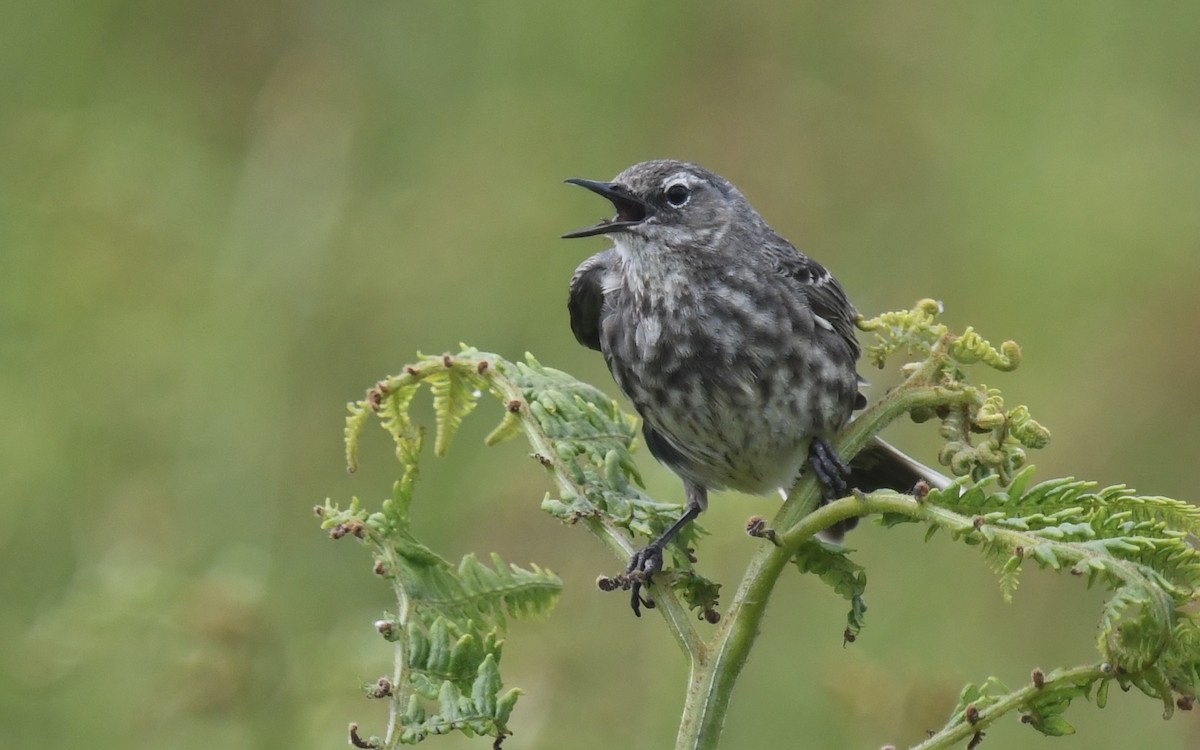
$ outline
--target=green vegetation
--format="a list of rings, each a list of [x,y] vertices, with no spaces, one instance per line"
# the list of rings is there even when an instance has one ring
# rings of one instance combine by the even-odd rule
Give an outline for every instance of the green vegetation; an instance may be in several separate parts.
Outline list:
[[[836,444],[842,455],[851,455],[887,424],[906,413],[921,422],[937,417],[945,444],[941,459],[959,477],[946,489],[919,488],[914,496],[887,490],[844,498],[817,509],[820,488],[811,476],[800,480],[769,525],[758,517],[746,525],[751,535],[762,538],[728,607],[719,607],[719,584],[698,574],[694,562],[703,549],[694,533],[672,544],[675,567],[657,576],[650,587],[656,606],[690,662],[677,749],[717,748],[737,681],[760,631],[776,582],[788,561],[817,576],[851,603],[844,639],[853,643],[864,626],[866,573],[844,547],[815,540],[815,533],[851,516],[875,516],[885,526],[923,522],[927,540],[940,530],[980,550],[999,574],[1003,596],[1010,602],[1024,563],[1085,577],[1109,591],[1099,625],[1097,662],[1048,672],[1033,667],[1030,686],[1011,692],[995,677],[964,688],[946,726],[916,747],[928,750],[982,742],[983,732],[1004,714],[1019,710],[1022,722],[1049,736],[1075,733],[1063,715],[1074,700],[1085,696],[1104,706],[1111,682],[1161,700],[1165,718],[1178,706],[1191,708],[1200,679],[1200,625],[1192,614],[1200,582],[1200,554],[1188,540],[1200,531],[1200,509],[1177,501],[1065,478],[1034,483],[1025,450],[1044,447],[1051,437],[1023,405],[1006,410],[999,390],[970,384],[966,368],[979,362],[1004,372],[1017,368],[1021,352],[1012,341],[996,348],[970,329],[958,336],[936,320],[939,304],[924,299],[914,309],[859,323],[878,337],[868,354],[879,366],[901,351],[921,357],[901,367],[906,379],[845,429]],[[380,513],[366,513],[355,499],[347,512],[330,505],[318,509],[336,538],[352,530],[376,555],[376,572],[392,579],[401,614],[383,630],[396,647],[396,670],[386,695],[394,702],[386,735],[353,744],[387,749],[455,729],[505,738],[516,691],[500,696],[498,631],[505,613],[544,615],[556,597],[560,581],[551,574],[504,567],[497,557],[495,573],[467,557],[455,577],[448,565],[410,535],[408,516],[424,433],[408,415],[414,396],[424,383],[432,391],[439,456],[485,390],[503,405],[503,418],[485,441],[490,444],[524,431],[536,461],[552,475],[559,496],[543,500],[543,509],[569,524],[582,525],[624,561],[641,537],[654,538],[677,517],[680,508],[652,501],[638,487],[643,483],[632,458],[637,422],[600,391],[532,359],[516,363],[466,347],[459,354],[425,358],[373,386],[364,400],[351,405],[346,429],[347,459],[355,467],[360,433],[373,413],[392,438],[405,474]],[[451,654],[450,667],[426,665],[432,640],[434,653]],[[451,650],[446,621],[463,634]],[[437,701],[438,713],[428,718],[421,699]],[[600,588],[611,591],[624,582],[601,577]],[[772,658],[799,660],[800,654],[783,652]]]
[[[877,2],[338,3],[88,0],[8,0],[0,5],[0,507],[0,748],[145,748],[180,750],[344,747],[348,719],[360,720],[363,736],[384,733],[386,703],[356,690],[394,672],[373,622],[396,614],[397,599],[352,535],[329,544],[308,511],[327,496],[377,512],[399,474],[389,438],[362,439],[360,471],[346,475],[340,437],[345,402],[419,351],[438,353],[464,339],[519,363],[527,350],[622,403],[600,356],[577,345],[566,322],[566,285],[577,263],[600,248],[556,239],[604,211],[562,178],[605,178],[641,158],[674,157],[697,161],[732,179],[780,233],[836,273],[861,311],[893,310],[936,292],[956,332],[968,323],[1021,341],[1025,363],[1010,376],[974,365],[975,376],[1056,430],[1031,482],[1066,475],[1196,502],[1200,253],[1200,127],[1200,4]],[[787,564],[727,717],[722,742],[733,748],[795,747],[842,750],[914,745],[943,725],[963,686],[994,675],[1014,690],[1029,681],[1031,665],[1091,664],[1108,582],[1040,573],[1026,555],[1014,604],[1005,603],[987,559],[916,522],[888,529],[864,521],[850,538],[869,606],[858,642],[842,647],[856,573],[836,566],[842,592]],[[456,569],[467,554],[551,570],[566,582],[550,619],[508,624],[500,667],[506,686],[527,689],[509,720],[508,750],[669,748],[678,730],[687,666],[667,629],[588,584],[624,566],[610,549],[535,507],[548,488],[555,503],[568,498],[529,458],[525,438],[476,449],[505,412],[486,395],[437,461],[429,390],[410,405],[415,422],[430,426],[409,532]],[[1010,715],[989,731],[984,750],[1026,750],[1032,740],[1062,750],[1200,748],[1196,711],[1164,722],[1147,701],[1121,695],[1115,683],[1103,712],[1077,699],[1065,716],[1078,733],[1044,742]],[[681,604],[692,619],[715,594],[725,614],[757,541],[739,532],[749,515],[773,518],[779,500],[713,493],[697,574],[725,585]],[[931,424],[894,421],[883,436],[931,466],[947,441]],[[679,481],[638,451],[646,501],[679,502]],[[875,401],[897,380],[862,363]],[[429,741],[460,750],[491,744],[456,733]]]

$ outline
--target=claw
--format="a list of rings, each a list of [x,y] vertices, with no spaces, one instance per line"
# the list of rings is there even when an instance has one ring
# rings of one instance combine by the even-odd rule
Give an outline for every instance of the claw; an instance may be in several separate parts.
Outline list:
[[[652,576],[663,569],[663,551],[666,545],[688,524],[702,511],[706,504],[706,490],[703,486],[685,481],[685,489],[688,495],[688,500],[683,514],[667,529],[649,544],[634,552],[623,574],[617,578],[622,589],[631,589],[631,607],[635,615],[641,617],[641,607],[651,609],[655,607],[655,601],[641,595],[642,587],[651,583]]]
[[[808,460],[814,474],[822,485],[822,494],[826,501],[832,500],[849,495],[850,489],[845,479],[850,476],[851,470],[840,458],[830,444],[822,438],[813,438],[810,444]]]
[[[858,492],[850,487],[847,480],[851,472],[850,468],[844,463],[830,444],[822,438],[814,438],[810,444],[808,462],[814,474],[822,486],[822,505]],[[858,518],[849,518],[835,524],[820,534],[824,541],[840,543],[845,533],[857,525]]]
[[[653,543],[636,551],[631,558],[625,572],[626,578],[632,582],[631,590],[631,607],[635,615],[641,617],[641,606],[651,609],[656,606],[654,601],[641,595],[642,586],[650,583],[654,573],[661,571],[663,566],[663,553],[662,546]]]

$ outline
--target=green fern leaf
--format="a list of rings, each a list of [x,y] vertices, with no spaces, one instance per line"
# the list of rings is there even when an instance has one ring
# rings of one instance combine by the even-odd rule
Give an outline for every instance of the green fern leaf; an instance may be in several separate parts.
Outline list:
[[[496,706],[499,691],[502,685],[498,668],[495,658],[490,653],[479,667],[476,679],[472,685],[471,696],[474,710],[481,715],[495,718]]]
[[[485,445],[492,446],[512,438],[520,433],[522,424],[517,411],[512,409],[506,408],[504,416],[502,420],[485,438]]]
[[[458,368],[448,368],[441,371],[434,371],[426,377],[432,391],[436,420],[435,453],[440,457],[446,454],[453,437],[462,421],[476,407],[480,393],[478,381],[469,377]]]
[[[814,539],[801,543],[792,559],[802,573],[813,573],[851,604],[847,617],[847,638],[852,639],[861,631],[867,606],[863,597],[866,584],[866,574],[862,567],[850,559],[846,548]]]
[[[420,387],[422,381],[402,376],[385,381],[376,411],[379,417],[381,426],[390,434],[399,447],[413,437],[414,432],[411,419],[408,414],[408,408],[414,396]]]
[[[350,413],[346,420],[344,433],[346,468],[352,473],[358,469],[358,448],[359,438],[365,424],[371,413],[369,406],[365,400],[346,404]]]
[[[1013,596],[1019,585],[1022,560],[1021,556],[1008,554],[1003,548],[997,548],[997,552],[993,558],[993,569],[1000,577],[1000,586],[1003,599],[1006,603],[1012,604]]]

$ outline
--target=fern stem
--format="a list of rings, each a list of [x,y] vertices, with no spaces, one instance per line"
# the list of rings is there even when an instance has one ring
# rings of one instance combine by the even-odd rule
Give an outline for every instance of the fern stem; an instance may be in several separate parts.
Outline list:
[[[950,748],[982,731],[1002,716],[1020,707],[1039,693],[1063,685],[1083,685],[1107,677],[1102,665],[1097,664],[1057,670],[1046,675],[1040,684],[1030,683],[1004,696],[994,703],[979,711],[974,722],[954,720],[944,728],[918,745],[914,746],[910,750],[942,750]]]
[[[746,662],[759,630],[771,592],[791,555],[765,541],[753,558],[722,624],[712,642],[710,659],[705,662],[692,660],[687,694],[676,746],[677,750],[709,750],[716,748],[734,686]],[[814,493],[809,499],[813,506],[817,500]]]
[[[1009,550],[1043,548],[1050,550],[1058,562],[1057,567],[1072,566],[1091,559],[1097,560],[1116,577],[1149,593],[1151,597],[1147,605],[1157,608],[1156,621],[1164,624],[1157,634],[1154,651],[1148,661],[1155,662],[1171,640],[1170,624],[1173,604],[1170,597],[1157,582],[1151,579],[1143,567],[1134,562],[1116,557],[1101,548],[1090,548],[1084,545],[1044,538],[1033,533],[991,524],[979,524],[980,519],[971,518],[944,508],[924,503],[909,495],[886,491],[880,491],[858,498],[844,498],[826,505],[804,517],[792,528],[777,537],[784,551],[794,551],[800,543],[810,538],[817,532],[847,518],[875,514],[899,514],[959,534],[984,534],[987,539]]]
[[[403,731],[400,721],[401,715],[406,708],[413,690],[408,674],[408,659],[406,651],[407,638],[402,635],[394,640],[392,685],[394,693],[389,700],[389,712],[383,748],[396,748],[399,744],[399,739]],[[395,627],[403,634],[407,633],[409,613],[409,600],[403,585],[392,585],[397,598],[397,618]],[[388,569],[395,571],[401,570],[394,548],[381,539],[380,549],[384,549],[388,559]]]

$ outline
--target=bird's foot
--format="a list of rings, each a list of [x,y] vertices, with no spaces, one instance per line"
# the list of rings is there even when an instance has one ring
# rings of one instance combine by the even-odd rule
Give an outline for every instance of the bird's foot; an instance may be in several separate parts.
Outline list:
[[[820,503],[823,505],[851,494],[853,490],[849,486],[847,480],[852,470],[841,460],[832,446],[822,438],[814,438],[810,444],[808,462],[821,485],[822,498]],[[840,543],[846,532],[854,528],[858,522],[857,516],[837,522],[819,535],[824,541]]]
[[[624,580],[631,589],[631,606],[635,615],[641,617],[641,606],[651,609],[656,606],[653,600],[642,596],[641,591],[642,587],[650,583],[653,575],[663,569],[663,545],[652,543],[637,550],[633,555],[624,573]]]
[[[850,495],[850,490],[847,480],[851,472],[849,466],[843,462],[829,442],[822,438],[816,437],[811,440],[808,456],[808,462],[822,487],[822,497],[826,502]]]

